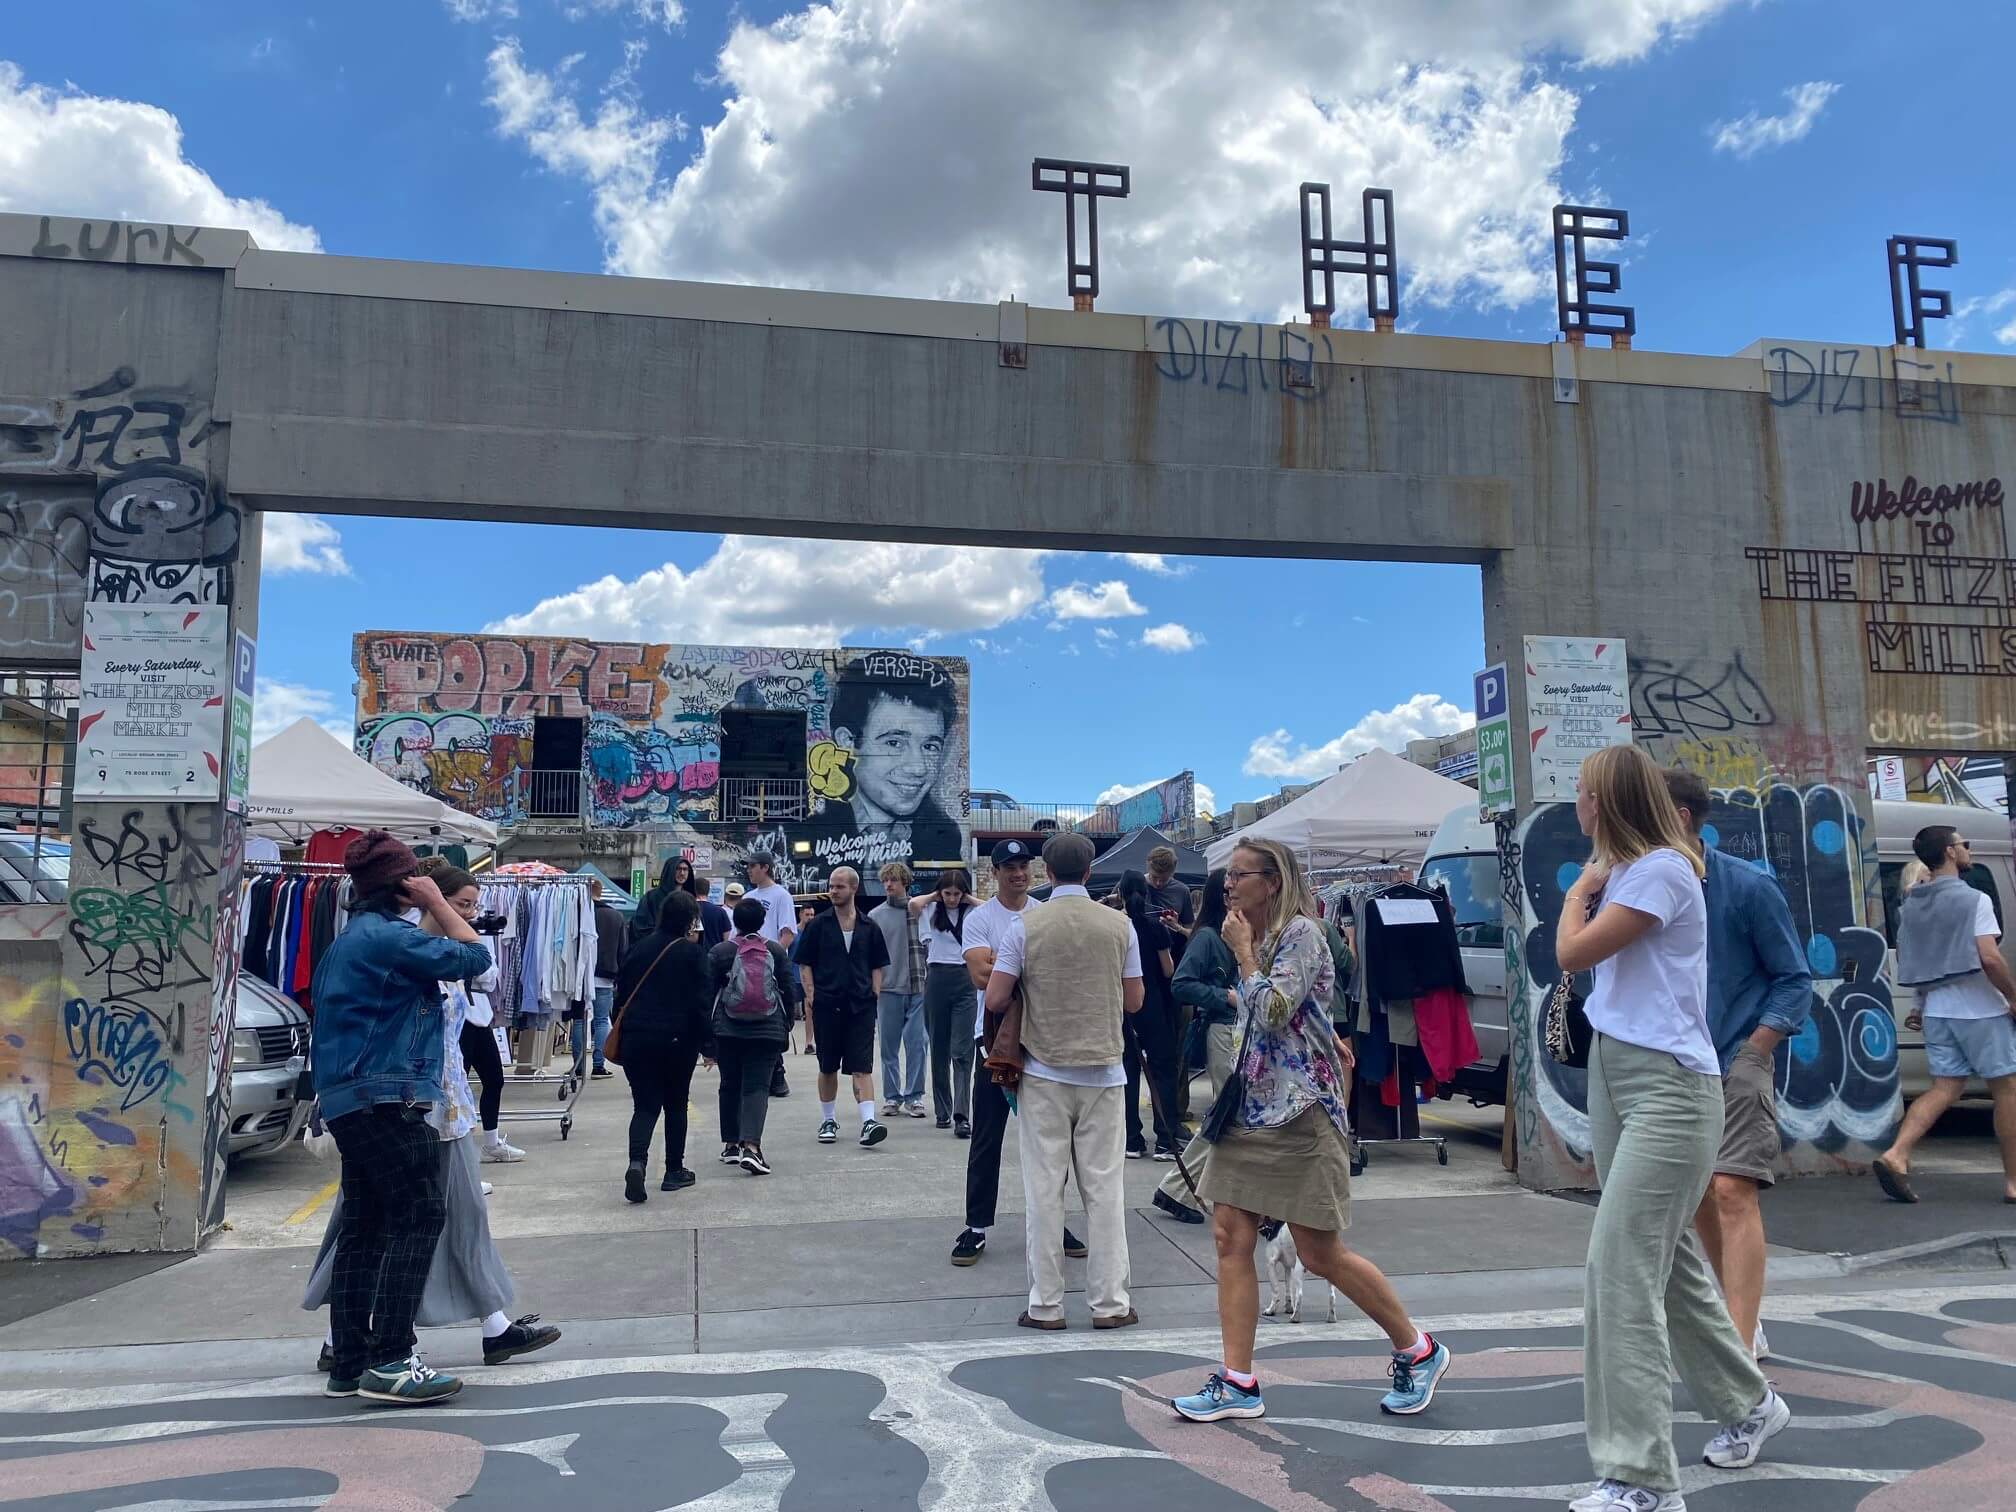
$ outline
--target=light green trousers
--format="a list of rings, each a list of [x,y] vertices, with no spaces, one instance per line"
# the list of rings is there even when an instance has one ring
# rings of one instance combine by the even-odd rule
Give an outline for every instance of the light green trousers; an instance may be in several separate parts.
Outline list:
[[[1764,1397],[1768,1385],[1744,1341],[1738,1337],[1690,1224],[1709,1182],[1724,1127],[1722,1081],[1684,1068],[1670,1055],[1597,1035],[1589,1060],[1589,1118],[1600,1196],[1585,1271],[1585,1414],[1588,1449],[1596,1476],[1667,1492],[1681,1486],[1672,1435],[1672,1378],[1676,1367],[1700,1414],[1721,1425],[1741,1420]]]

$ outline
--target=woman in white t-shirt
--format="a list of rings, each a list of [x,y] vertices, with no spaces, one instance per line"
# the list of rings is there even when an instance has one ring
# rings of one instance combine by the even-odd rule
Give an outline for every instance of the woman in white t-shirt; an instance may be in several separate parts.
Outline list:
[[[974,1041],[970,1028],[975,993],[964,959],[964,924],[977,906],[971,874],[962,867],[941,872],[936,891],[912,902],[919,915],[918,932],[927,952],[924,1012],[929,1046],[932,1090],[937,1129],[952,1129],[956,1138],[970,1138],[970,1105]]]
[[[1590,861],[1569,890],[1557,925],[1556,956],[1561,972],[1590,971],[1595,984],[1585,1008],[1594,1033],[1588,1068],[1588,1121],[1601,1194],[1585,1269],[1585,1412],[1588,1448],[1598,1482],[1578,1512],[1675,1512],[1684,1506],[1671,1432],[1673,1371],[1676,1365],[1699,1411],[1726,1426],[1707,1447],[1707,1461],[1721,1467],[1747,1467],[1790,1416],[1733,1326],[1689,1223],[1707,1188],[1722,1137],[1724,1101],[1719,1063],[1707,1024],[1707,912],[1702,887],[1704,865],[1652,759],[1633,745],[1596,752],[1581,765],[1576,816],[1594,845]]]

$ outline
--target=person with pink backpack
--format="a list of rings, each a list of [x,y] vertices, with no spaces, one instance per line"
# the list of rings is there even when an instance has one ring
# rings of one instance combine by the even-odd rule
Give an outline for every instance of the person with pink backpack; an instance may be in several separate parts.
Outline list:
[[[714,1058],[721,1071],[719,1106],[723,1141],[722,1164],[738,1165],[750,1175],[769,1175],[771,1169],[762,1152],[762,1137],[769,1104],[771,1080],[789,1043],[790,1027],[796,1015],[797,990],[785,948],[763,937],[767,909],[761,899],[745,897],[733,908],[734,937],[718,944],[708,953],[707,968],[712,989]]]

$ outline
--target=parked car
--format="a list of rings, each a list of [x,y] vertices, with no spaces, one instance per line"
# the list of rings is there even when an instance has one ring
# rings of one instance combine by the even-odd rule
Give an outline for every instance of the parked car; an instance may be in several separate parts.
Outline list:
[[[255,976],[241,974],[238,979],[236,1016],[232,1044],[232,1086],[228,1152],[232,1158],[250,1158],[280,1150],[296,1138],[309,1116],[313,1098],[298,1095],[309,1044],[309,1017],[301,1007]]]
[[[32,833],[0,833],[0,904],[60,903],[67,901],[71,848],[69,843],[36,836]]]
[[[1040,814],[1022,805],[1005,793],[998,790],[971,790],[969,794],[970,823],[975,831],[985,833],[1005,832],[1044,833],[1058,830],[1061,826],[1056,813]]]

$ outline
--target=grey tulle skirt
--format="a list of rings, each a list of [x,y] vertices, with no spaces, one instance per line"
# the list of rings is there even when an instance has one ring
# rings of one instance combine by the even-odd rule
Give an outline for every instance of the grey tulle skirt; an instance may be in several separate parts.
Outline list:
[[[477,1139],[472,1135],[444,1144],[445,1227],[435,1249],[416,1320],[421,1327],[442,1327],[467,1323],[510,1308],[514,1295],[512,1283],[492,1238],[480,1183]],[[301,1306],[310,1311],[327,1306],[342,1215],[342,1197],[339,1190]]]

